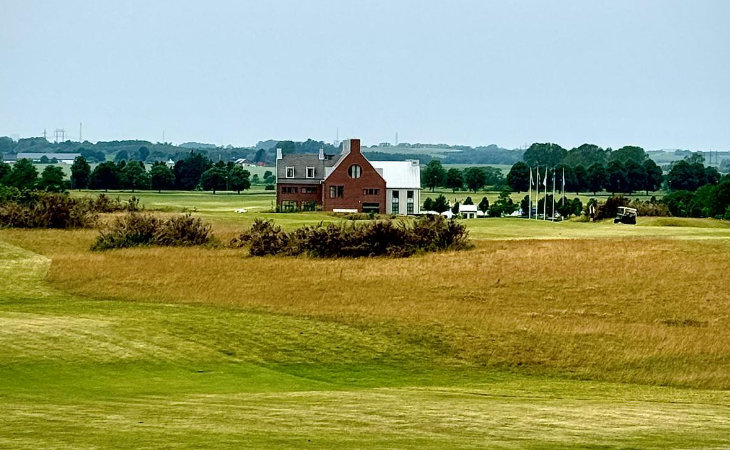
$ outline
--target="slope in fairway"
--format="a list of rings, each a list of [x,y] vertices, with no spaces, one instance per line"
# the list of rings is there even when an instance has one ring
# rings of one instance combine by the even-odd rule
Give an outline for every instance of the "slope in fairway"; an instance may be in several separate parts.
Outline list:
[[[138,447],[142,446],[299,447],[462,447],[490,445],[523,447],[603,445],[610,446],[715,446],[728,445],[730,395],[723,391],[690,390],[555,379],[458,366],[436,347],[402,338],[397,329],[385,323],[358,327],[304,317],[202,306],[105,301],[75,297],[51,288],[44,280],[48,259],[5,243],[0,244],[0,392],[4,412],[0,417],[0,447]]]

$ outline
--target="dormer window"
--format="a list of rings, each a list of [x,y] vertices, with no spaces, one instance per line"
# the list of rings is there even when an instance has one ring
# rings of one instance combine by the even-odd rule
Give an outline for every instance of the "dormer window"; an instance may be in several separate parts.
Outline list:
[[[314,178],[315,176],[315,168],[313,167],[306,167],[306,178]]]
[[[294,178],[294,167],[286,167],[286,178]]]

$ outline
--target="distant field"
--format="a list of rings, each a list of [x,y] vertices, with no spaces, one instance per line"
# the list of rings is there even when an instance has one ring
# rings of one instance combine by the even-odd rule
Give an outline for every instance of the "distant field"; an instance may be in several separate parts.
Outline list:
[[[406,259],[371,259],[251,258],[238,250],[207,248],[145,248],[93,253],[88,250],[98,230],[0,230],[0,447],[24,448],[159,447],[289,447],[339,448],[590,447],[673,448],[730,446],[730,316],[730,300],[724,275],[730,268],[730,229],[727,222],[706,219],[640,218],[639,226],[570,222],[556,223],[519,219],[482,219],[465,221],[475,242],[474,250],[424,255]],[[254,190],[241,195],[179,192],[108,193],[119,197],[138,196],[148,210],[192,212],[213,224],[214,232],[225,242],[248,226],[255,217],[268,217],[287,227],[341,220],[326,213],[268,214],[273,196],[270,191]],[[240,206],[251,212],[235,214]]]

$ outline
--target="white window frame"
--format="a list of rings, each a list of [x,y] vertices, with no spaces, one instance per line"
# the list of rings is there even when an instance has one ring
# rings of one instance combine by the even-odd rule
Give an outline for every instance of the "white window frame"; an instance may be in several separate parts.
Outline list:
[[[306,167],[306,178],[315,178],[315,167]],[[310,169],[311,171],[311,177],[310,174]]]
[[[286,178],[294,178],[295,176],[295,174],[294,167],[290,166],[287,166],[286,169]],[[290,169],[291,171],[291,176],[290,173]]]

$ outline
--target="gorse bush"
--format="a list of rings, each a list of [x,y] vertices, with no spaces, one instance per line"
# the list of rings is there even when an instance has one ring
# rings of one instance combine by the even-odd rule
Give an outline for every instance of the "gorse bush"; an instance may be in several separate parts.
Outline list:
[[[14,193],[3,198],[4,201],[0,201],[0,227],[29,228],[86,228],[95,226],[98,216],[94,211],[90,210],[85,202],[62,194],[47,193],[39,191],[28,191],[21,193]]]
[[[369,257],[378,256],[405,257],[421,252],[463,249],[470,247],[467,228],[461,223],[438,216],[428,215],[417,219],[410,225],[389,220],[371,222],[363,224],[348,222],[340,224],[320,224],[316,226],[305,226],[290,232],[285,232],[271,221],[256,219],[250,229],[231,241],[231,246],[239,248],[248,246],[250,255],[254,256],[275,255],[286,255],[293,256],[305,254],[314,257],[326,258],[333,257]]]
[[[92,227],[96,224],[99,213],[107,213],[123,211],[136,211],[140,209],[139,200],[133,197],[127,201],[112,199],[102,194],[95,198],[91,197],[75,198],[70,197],[66,194],[52,193],[35,190],[27,190],[21,191],[15,188],[0,186],[0,227],[29,228],[81,228]]]
[[[203,245],[211,242],[213,238],[210,225],[206,224],[200,219],[188,215],[175,216],[168,219],[161,219],[149,214],[130,213],[115,219],[108,230],[101,231],[91,249],[97,251],[118,248],[126,248],[140,246],[188,246]]]

